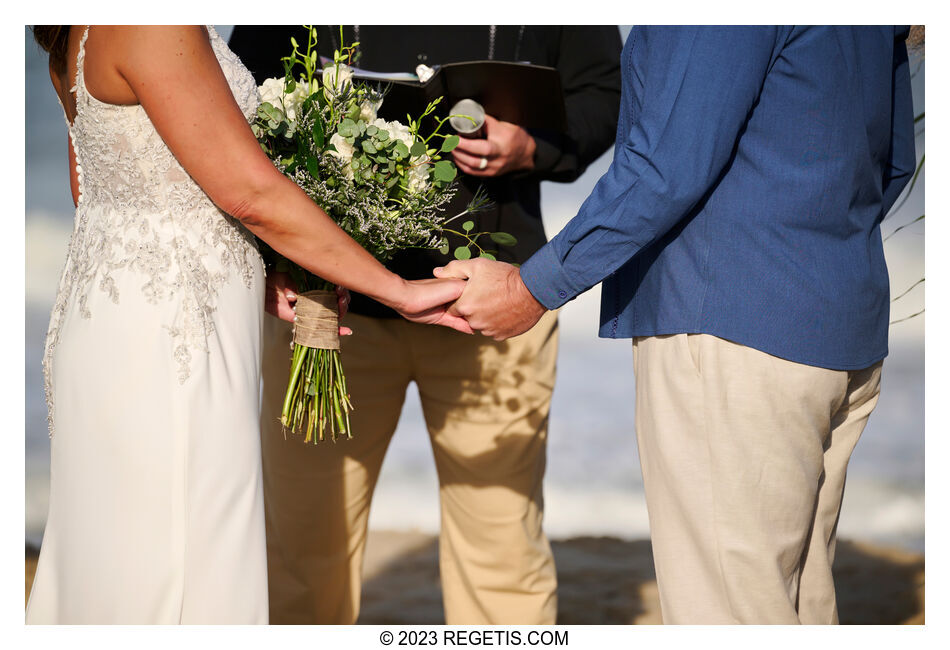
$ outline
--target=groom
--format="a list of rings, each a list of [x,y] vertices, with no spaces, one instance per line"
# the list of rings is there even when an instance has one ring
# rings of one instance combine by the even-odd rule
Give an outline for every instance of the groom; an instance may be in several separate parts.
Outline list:
[[[453,262],[435,274],[467,278],[470,284],[454,308],[482,333],[500,340],[529,329],[546,310],[557,308],[603,280],[600,336],[633,339],[636,385],[636,425],[663,617],[665,623],[837,623],[831,567],[848,459],[878,399],[882,359],[887,355],[889,288],[879,224],[915,170],[913,119],[904,28],[846,27],[634,28],[623,50],[623,99],[614,161],[570,224],[519,269],[486,260]]]

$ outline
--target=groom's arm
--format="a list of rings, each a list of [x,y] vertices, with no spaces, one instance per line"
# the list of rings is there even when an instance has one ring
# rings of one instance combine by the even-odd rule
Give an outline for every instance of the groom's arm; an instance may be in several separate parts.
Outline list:
[[[531,293],[547,309],[556,309],[610,275],[681,220],[713,186],[731,157],[741,129],[759,94],[780,39],[778,28],[762,27],[716,28],[708,27],[642,28],[632,30],[624,63],[627,68],[627,124],[621,124],[613,162],[571,222],[521,267],[520,277]]]
[[[916,170],[916,162],[913,106],[908,55],[905,42],[910,28],[902,27],[895,30],[892,103],[891,140],[891,147],[885,168],[882,199],[881,220],[885,217],[898,198]]]

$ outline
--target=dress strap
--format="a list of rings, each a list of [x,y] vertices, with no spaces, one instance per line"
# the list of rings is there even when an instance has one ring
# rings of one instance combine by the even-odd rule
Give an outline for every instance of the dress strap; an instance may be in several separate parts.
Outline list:
[[[88,37],[90,26],[88,25],[85,27],[80,41],[76,64],[76,74],[74,82],[74,86],[68,92],[76,93],[83,84],[83,69],[85,53],[85,44]]]

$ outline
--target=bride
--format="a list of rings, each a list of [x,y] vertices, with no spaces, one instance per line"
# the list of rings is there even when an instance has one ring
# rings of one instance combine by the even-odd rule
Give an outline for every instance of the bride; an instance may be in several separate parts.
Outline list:
[[[463,321],[447,314],[443,306],[461,294],[462,281],[406,281],[386,270],[349,237],[263,154],[249,127],[260,101],[252,76],[211,27],[36,26],[34,36],[50,56],[50,73],[69,125],[70,184],[76,207],[75,226],[50,323],[44,365],[51,437],[51,483],[48,521],[26,617],[28,623],[266,623],[268,610],[258,418],[261,328],[265,289],[264,272],[252,235],[319,276],[370,296],[418,322],[438,323],[471,332]]]

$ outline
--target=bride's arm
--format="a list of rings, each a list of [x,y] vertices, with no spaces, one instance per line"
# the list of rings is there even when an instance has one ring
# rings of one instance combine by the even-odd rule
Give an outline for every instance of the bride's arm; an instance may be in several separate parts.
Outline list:
[[[237,219],[278,252],[321,277],[371,297],[407,315],[417,315],[458,297],[463,284],[409,283],[386,269],[344,232],[294,183],[282,175],[264,154],[236,102],[214,54],[204,27],[110,27],[105,43],[116,70],[147,113],[159,134],[185,169],[220,208]],[[471,332],[463,321],[437,310],[422,317],[427,322],[438,322]]]

